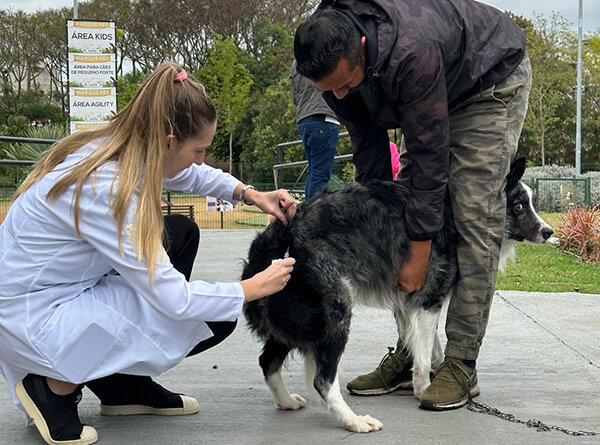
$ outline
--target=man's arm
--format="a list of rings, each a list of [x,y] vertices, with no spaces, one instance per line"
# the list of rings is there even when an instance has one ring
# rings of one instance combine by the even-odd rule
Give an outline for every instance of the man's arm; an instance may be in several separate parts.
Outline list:
[[[420,290],[426,281],[431,251],[431,243],[442,223],[450,159],[450,141],[446,83],[442,58],[437,48],[429,42],[422,42],[412,47],[413,52],[403,52],[406,58],[403,65],[405,69],[401,72],[397,82],[398,94],[403,99],[399,111],[402,118],[401,124],[410,165],[410,195],[405,212],[407,232],[410,240],[409,255],[399,270],[396,283],[403,291],[408,293]]]
[[[441,55],[435,46],[428,42],[421,42],[414,45],[404,53],[403,68],[396,81],[397,94],[401,100],[399,106],[400,121],[410,166],[410,195],[406,210],[406,220],[408,236],[413,241],[431,240],[439,230],[443,221],[444,206],[450,163],[450,141],[446,83]]]

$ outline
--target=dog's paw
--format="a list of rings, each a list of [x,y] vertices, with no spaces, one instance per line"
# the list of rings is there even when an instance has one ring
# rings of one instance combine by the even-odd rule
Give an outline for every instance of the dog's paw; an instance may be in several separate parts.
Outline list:
[[[424,378],[421,376],[413,375],[413,389],[414,395],[419,401],[425,391],[430,385],[430,381],[429,377]]]
[[[426,383],[428,384],[416,386],[416,385],[413,386],[414,390],[414,395],[416,399],[421,400],[421,398],[426,389],[430,386],[430,383]]]
[[[363,416],[358,416],[352,421],[346,424],[346,428],[348,431],[360,433],[366,433],[374,431],[378,431],[382,429],[383,423],[376,419],[368,415]]]
[[[414,397],[418,400],[420,401],[424,392],[424,390],[417,391],[415,388],[414,393]]]
[[[293,393],[289,395],[291,397],[288,401],[279,403],[277,405],[279,409],[284,410],[297,410],[305,407],[307,403],[305,399],[301,396],[297,394]]]

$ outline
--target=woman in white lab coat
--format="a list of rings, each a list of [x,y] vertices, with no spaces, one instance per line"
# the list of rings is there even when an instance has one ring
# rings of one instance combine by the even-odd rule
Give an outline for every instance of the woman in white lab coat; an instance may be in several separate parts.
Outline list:
[[[179,215],[164,221],[161,210],[161,191],[167,188],[253,204],[283,221],[295,212],[295,202],[285,190],[262,193],[219,170],[202,163],[216,130],[216,110],[203,88],[174,63],[160,65],[139,90],[132,101],[102,129],[76,133],[56,143],[38,163],[19,189],[0,230],[0,366],[12,392],[14,401],[26,411],[47,443],[90,444],[98,439],[94,428],[82,425],[76,409],[84,383],[100,398],[102,414],[191,414],[198,411],[197,400],[168,391],[149,378],[171,368],[187,356],[211,347],[230,334],[245,302],[272,294],[285,287],[295,261],[291,258],[276,263],[248,280],[226,283],[188,282],[198,243],[198,229],[192,221]]]

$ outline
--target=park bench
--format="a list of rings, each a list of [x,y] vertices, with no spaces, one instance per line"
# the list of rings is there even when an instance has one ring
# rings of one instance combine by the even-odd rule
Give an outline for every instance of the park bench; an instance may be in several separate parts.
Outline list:
[[[165,204],[161,206],[162,212],[165,215],[177,214],[181,214],[185,215],[194,220],[194,205],[172,204]]]

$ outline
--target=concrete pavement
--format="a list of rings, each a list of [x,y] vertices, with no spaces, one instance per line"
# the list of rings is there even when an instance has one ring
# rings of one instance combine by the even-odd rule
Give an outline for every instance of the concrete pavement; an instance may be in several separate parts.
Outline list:
[[[351,408],[358,414],[369,414],[385,423],[382,431],[365,435],[348,433],[319,401],[309,401],[307,408],[294,412],[277,411],[263,380],[257,360],[261,347],[247,330],[242,318],[238,328],[230,338],[212,350],[186,360],[156,379],[168,388],[196,397],[202,406],[199,414],[184,417],[160,418],[150,416],[104,417],[99,414],[98,400],[86,389],[80,407],[81,420],[96,427],[101,444],[315,444],[350,443],[379,445],[409,443],[413,445],[426,444],[600,444],[600,436],[574,437],[557,431],[541,432],[523,425],[465,409],[439,413],[420,410],[412,394],[403,392],[377,397],[355,397],[342,390]],[[546,294],[499,291],[495,298],[487,334],[478,362],[479,381],[482,393],[476,400],[525,420],[533,418],[568,429],[600,432],[600,295],[569,293]],[[359,307],[355,311],[350,338],[340,366],[340,381],[342,385],[357,375],[374,369],[390,344],[394,346],[396,339],[393,317],[386,311]],[[238,278],[247,249],[256,232],[251,230],[227,231],[202,231],[201,245],[192,278],[213,281],[230,281]],[[23,414],[11,404],[5,379],[0,378],[0,444],[43,444],[35,427],[26,428]],[[283,375],[289,390],[306,396],[302,360],[296,356],[286,367]]]

